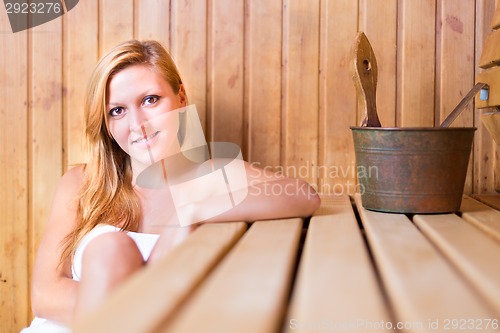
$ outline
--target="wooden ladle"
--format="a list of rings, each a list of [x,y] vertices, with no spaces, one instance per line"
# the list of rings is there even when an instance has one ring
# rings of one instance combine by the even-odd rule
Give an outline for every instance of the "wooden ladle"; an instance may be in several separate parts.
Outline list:
[[[378,75],[376,58],[372,48],[366,36],[363,32],[359,32],[356,38],[353,51],[354,55],[351,70],[354,83],[357,93],[357,99],[358,109],[364,111],[365,116],[360,126],[375,127],[381,127],[376,108],[376,95],[377,73]]]

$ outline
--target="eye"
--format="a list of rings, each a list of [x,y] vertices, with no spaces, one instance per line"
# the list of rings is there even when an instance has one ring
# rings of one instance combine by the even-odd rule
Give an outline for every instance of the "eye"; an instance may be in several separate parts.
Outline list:
[[[125,112],[124,108],[122,107],[114,107],[116,108],[112,108],[109,112],[109,115],[114,118],[118,118],[118,119],[124,116]]]
[[[144,98],[142,104],[144,106],[146,106],[154,104],[158,101],[160,97],[155,95],[149,95]]]

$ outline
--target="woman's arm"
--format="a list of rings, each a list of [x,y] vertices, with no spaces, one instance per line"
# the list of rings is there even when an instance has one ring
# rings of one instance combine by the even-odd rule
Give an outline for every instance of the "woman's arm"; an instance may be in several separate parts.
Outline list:
[[[32,308],[35,316],[52,320],[67,324],[72,322],[78,283],[72,279],[71,264],[69,259],[59,265],[64,239],[76,227],[76,213],[77,203],[76,199],[82,183],[83,173],[83,166],[77,166],[68,171],[62,178],[57,188],[47,226],[37,252],[34,268],[31,294]]]
[[[281,174],[259,168],[246,162],[244,162],[248,185],[245,198],[233,208],[219,215],[209,219],[205,222],[220,221],[250,221],[272,219],[295,217],[304,217],[309,216],[320,206],[320,200],[319,196],[310,184],[302,180],[287,177]],[[232,194],[233,198],[243,195],[245,190],[240,190]]]

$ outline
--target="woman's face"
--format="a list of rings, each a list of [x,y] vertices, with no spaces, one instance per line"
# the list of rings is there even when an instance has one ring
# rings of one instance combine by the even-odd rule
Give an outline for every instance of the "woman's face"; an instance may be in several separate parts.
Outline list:
[[[182,86],[178,94],[174,93],[173,88],[155,71],[147,65],[133,65],[122,70],[113,76],[108,87],[107,114],[110,131],[114,139],[123,150],[130,155],[132,161],[146,167],[180,151],[177,135],[179,123],[178,112],[170,112],[186,105],[184,90]]]

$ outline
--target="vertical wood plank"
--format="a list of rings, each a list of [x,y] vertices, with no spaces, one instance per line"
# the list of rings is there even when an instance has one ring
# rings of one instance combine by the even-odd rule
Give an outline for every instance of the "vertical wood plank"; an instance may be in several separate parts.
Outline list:
[[[480,120],[480,115],[484,110],[475,109],[474,113],[475,115],[474,124],[477,128],[474,140],[474,173],[473,193],[483,193],[494,192],[495,184],[495,177],[494,173],[495,163],[495,153],[496,145],[491,136]],[[493,16],[495,5],[495,0],[476,0],[476,21],[475,28],[476,32],[475,39],[475,73],[476,77],[483,70],[478,67],[479,60],[484,44],[486,37],[491,30],[490,23]]]
[[[189,104],[195,104],[199,115],[203,130],[206,132],[207,93],[207,4],[206,0],[172,0],[171,11],[172,11],[171,20],[172,27],[171,32],[171,51],[179,68],[188,97]]]
[[[170,33],[170,0],[135,0],[134,7],[134,15],[135,13],[134,21],[135,25],[134,32],[134,38],[141,40],[146,40],[151,39],[156,40],[168,48],[170,45],[169,37]]]
[[[436,71],[436,116],[435,125],[438,126],[462,99],[474,85],[474,35],[475,5],[474,0],[453,1],[437,0],[436,49],[437,66]],[[471,102],[451,126],[456,127],[473,127],[473,105]],[[464,189],[465,193],[472,193],[472,177],[473,155],[470,160]]]
[[[30,102],[30,141],[29,145],[30,163],[29,169],[30,175],[29,180],[30,193],[29,222],[30,246],[29,250],[30,278],[37,249],[45,228],[52,204],[52,200],[56,185],[62,175],[63,158],[62,141],[62,19],[59,18],[31,29],[31,54],[30,87],[31,91]]]
[[[436,126],[439,125],[474,85],[474,35],[475,5],[474,0],[456,1],[452,1],[438,0],[438,20],[436,28],[437,40],[436,97],[436,107],[437,111]],[[452,124],[453,127],[470,127],[473,123],[473,117],[472,106],[471,103]]]
[[[112,48],[121,42],[126,41],[133,38],[134,17],[133,10],[134,9],[133,0],[122,0],[118,1],[112,0],[101,0],[99,3],[99,58],[105,54]]]
[[[359,11],[360,20],[359,25],[359,30],[364,31],[369,39],[376,56],[378,69],[377,98],[377,112],[383,127],[394,127],[396,124],[396,94],[397,88],[396,84],[397,80],[397,26],[398,4],[398,0],[361,0]]]
[[[28,170],[28,85],[28,31],[12,32],[6,12],[3,8],[0,12],[0,98],[2,102],[0,106],[0,123],[2,127],[0,131],[0,295],[0,327],[3,332],[17,332],[28,324],[29,303],[28,284]]]
[[[246,0],[245,39],[245,91],[244,144],[249,162],[257,162],[264,166],[278,166],[280,162],[280,140],[281,98],[281,55],[282,33],[282,4],[280,0]]]
[[[208,137],[210,141],[229,141],[242,146],[243,98],[243,89],[244,81],[243,74],[244,35],[243,31],[244,21],[244,7],[243,0],[209,0],[209,38],[208,45],[209,49],[208,72]]]
[[[83,105],[86,87],[92,71],[98,59],[98,0],[93,0],[80,1],[76,7],[63,16],[63,62],[63,109],[64,157],[64,172],[70,166],[87,161],[83,149],[83,126],[84,122]]]
[[[434,126],[435,58],[435,40],[436,0],[423,0],[419,1],[401,0],[398,4],[398,17],[399,21],[398,40],[398,99],[397,122],[398,126]]]
[[[319,187],[320,193],[352,194],[355,190],[354,154],[350,126],[356,125],[356,93],[351,76],[349,67],[353,60],[352,47],[358,28],[358,5],[356,1],[343,0],[339,1],[329,1],[323,0],[321,4],[320,43],[320,67],[319,86],[319,161],[318,166]],[[313,97],[314,91],[307,91],[309,82],[302,87],[310,97],[306,98],[311,105],[304,106],[305,116],[309,117],[311,122],[306,129],[311,137],[314,132],[314,112]],[[302,151],[309,149],[313,152],[312,148],[302,147]],[[296,76],[291,80],[299,80]],[[310,52],[314,53],[313,45]],[[305,155],[311,158],[315,155]],[[348,184],[340,187],[339,184]],[[309,80],[315,80],[312,76]],[[314,145],[314,139],[310,142]],[[314,61],[313,57],[310,61]]]
[[[288,176],[300,177],[315,185],[317,184],[317,176],[314,171],[317,167],[318,153],[318,127],[319,87],[319,38],[320,4],[319,0],[284,0],[283,75],[282,138],[281,164],[288,170],[295,170]]]

